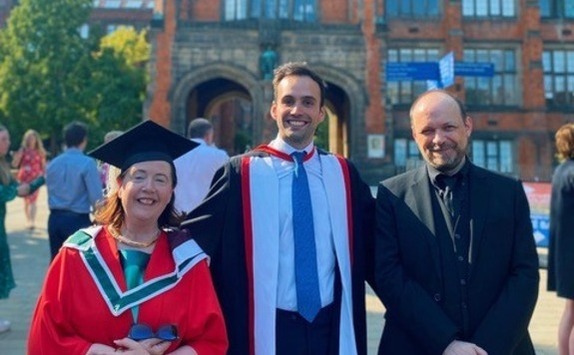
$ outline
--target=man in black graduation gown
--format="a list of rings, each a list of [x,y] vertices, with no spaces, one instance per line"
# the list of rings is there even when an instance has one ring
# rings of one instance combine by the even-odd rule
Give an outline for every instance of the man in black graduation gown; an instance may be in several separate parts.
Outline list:
[[[191,213],[182,225],[211,257],[211,270],[226,321],[230,345],[229,354],[281,355],[286,354],[366,354],[365,287],[366,271],[372,269],[372,227],[374,215],[374,202],[369,188],[361,179],[355,167],[345,159],[316,148],[312,142],[316,128],[325,118],[325,86],[323,80],[304,63],[288,63],[275,70],[274,97],[270,112],[278,127],[278,136],[268,145],[261,146],[246,154],[234,157],[215,175],[209,194],[201,205]],[[295,180],[305,177],[305,198],[296,196]],[[315,274],[314,278],[304,275]]]
[[[487,170],[472,164],[466,155],[472,124],[462,104],[445,90],[427,91],[415,101],[410,111],[412,134],[426,162],[423,166],[382,182],[379,186],[376,205],[375,264],[376,291],[386,306],[386,320],[378,354],[422,355],[426,354],[449,355],[456,354],[487,355],[535,354],[527,329],[537,299],[539,278],[537,257],[526,196],[520,181]]]

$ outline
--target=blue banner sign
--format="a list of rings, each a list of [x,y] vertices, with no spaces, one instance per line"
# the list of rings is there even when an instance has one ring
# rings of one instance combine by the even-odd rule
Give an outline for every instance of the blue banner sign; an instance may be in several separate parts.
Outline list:
[[[531,222],[532,222],[534,238],[537,246],[542,247],[548,247],[549,241],[549,215],[541,215],[531,214]]]
[[[490,77],[494,76],[494,64],[483,62],[462,62],[454,61],[454,54],[451,52],[437,62],[386,62],[386,81],[411,81],[415,80],[426,81],[436,81],[439,87],[447,87],[453,84],[455,76],[469,76]]]
[[[387,62],[386,67],[386,77],[387,81],[401,81],[424,80],[440,80],[439,68],[437,62]]]
[[[490,77],[494,76],[494,63],[476,62],[454,62],[454,75],[461,76],[469,76]]]

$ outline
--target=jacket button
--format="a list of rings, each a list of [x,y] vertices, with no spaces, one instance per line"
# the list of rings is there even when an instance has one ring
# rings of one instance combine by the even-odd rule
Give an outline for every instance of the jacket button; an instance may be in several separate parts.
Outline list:
[[[436,293],[435,295],[434,293],[434,300],[437,302],[441,301],[441,297],[440,293]]]

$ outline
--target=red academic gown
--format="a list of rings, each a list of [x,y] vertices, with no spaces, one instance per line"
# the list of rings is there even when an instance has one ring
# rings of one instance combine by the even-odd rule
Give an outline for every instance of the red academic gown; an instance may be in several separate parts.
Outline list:
[[[133,320],[131,309],[127,307],[116,314],[105,293],[88,269],[85,255],[78,248],[70,247],[65,244],[50,266],[32,320],[28,343],[28,354],[85,354],[93,343],[115,346],[112,341],[126,337]],[[169,246],[167,235],[163,231],[152,253],[143,277],[144,283],[170,274],[176,281],[165,289],[151,294],[139,306],[138,322],[148,324],[154,330],[165,324],[177,325],[179,339],[173,342],[167,353],[185,345],[191,346],[200,354],[224,354],[228,346],[224,321],[212,283],[207,263],[203,253],[186,258],[190,264],[174,274],[177,266]],[[101,259],[117,283],[120,294],[127,290],[116,242],[104,228],[93,228],[86,231],[93,232],[93,242],[97,251],[91,255]]]

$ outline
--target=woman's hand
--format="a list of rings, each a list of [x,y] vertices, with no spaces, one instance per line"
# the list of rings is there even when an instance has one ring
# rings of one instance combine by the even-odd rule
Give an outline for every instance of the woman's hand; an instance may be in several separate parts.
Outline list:
[[[140,341],[136,341],[129,338],[122,338],[124,339],[115,340],[114,343],[121,349],[117,351],[124,354],[135,355],[163,355],[167,350],[171,344],[170,342],[161,340],[157,338],[153,338]]]
[[[27,196],[28,195],[30,191],[30,187],[28,183],[21,183],[23,184],[19,184],[17,188],[17,195],[21,197]]]
[[[88,355],[102,355],[113,354],[117,354],[117,349],[113,347],[112,347],[102,344],[95,343],[89,348],[87,353],[85,354]]]

